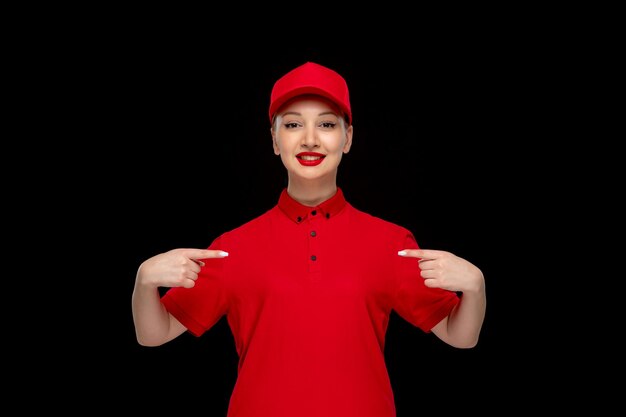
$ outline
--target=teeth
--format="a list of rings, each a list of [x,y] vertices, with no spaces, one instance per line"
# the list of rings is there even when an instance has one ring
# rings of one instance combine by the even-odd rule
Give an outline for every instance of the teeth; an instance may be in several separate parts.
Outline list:
[[[301,155],[301,159],[309,161],[318,160],[322,158],[318,156],[303,155],[302,157]]]

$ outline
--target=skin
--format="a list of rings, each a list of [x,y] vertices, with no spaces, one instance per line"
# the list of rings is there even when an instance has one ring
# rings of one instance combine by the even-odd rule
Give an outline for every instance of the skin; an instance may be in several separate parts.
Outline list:
[[[315,96],[302,96],[285,104],[271,130],[274,153],[280,156],[282,161],[288,172],[288,181],[287,192],[297,201],[308,206],[314,206],[333,196],[337,190],[337,177],[338,167],[344,154],[348,153],[352,144],[353,126],[343,127],[343,121],[340,110],[329,101]],[[298,161],[297,155],[302,152],[316,152],[324,155],[322,163],[316,166],[302,166]]]
[[[315,96],[300,96],[286,103],[279,111],[271,129],[271,134],[274,153],[279,156],[288,173],[288,193],[297,201],[308,206],[314,206],[333,196],[337,190],[337,173],[343,155],[349,152],[352,145],[353,126],[347,126],[338,107],[326,99]],[[193,287],[200,271],[201,259],[225,257],[227,253],[217,250],[191,249],[174,249],[148,259],[141,264],[137,273],[132,300],[132,308],[137,340],[141,345],[156,346],[168,342],[187,330],[178,320],[168,313],[160,302],[159,287]],[[425,286],[463,292],[462,299],[446,318],[433,327],[432,332],[449,345],[461,348],[470,348],[477,344],[485,313],[486,305],[485,282],[481,270],[471,263],[449,252],[429,249],[404,249],[397,255],[418,258]],[[302,152],[314,152],[323,155],[323,161],[315,166],[305,166],[300,163],[298,155]]]

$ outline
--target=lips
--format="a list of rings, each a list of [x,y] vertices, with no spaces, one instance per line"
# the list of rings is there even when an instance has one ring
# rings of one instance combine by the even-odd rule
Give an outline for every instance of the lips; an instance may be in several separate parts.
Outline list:
[[[313,152],[303,152],[296,155],[296,157],[299,163],[304,166],[314,166],[318,165],[322,162],[325,157],[325,155],[319,153]]]

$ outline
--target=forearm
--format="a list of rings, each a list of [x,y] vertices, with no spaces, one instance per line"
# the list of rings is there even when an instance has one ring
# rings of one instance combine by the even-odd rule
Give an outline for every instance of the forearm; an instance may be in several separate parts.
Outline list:
[[[170,315],[160,301],[160,295],[157,288],[140,284],[139,279],[135,286],[132,296],[132,310],[137,340],[141,345],[148,346],[156,346],[164,343],[171,339],[169,335],[170,331]]]
[[[446,329],[447,339],[447,343],[457,347],[468,348],[474,347],[478,341],[486,310],[486,298],[484,283],[476,291],[464,292],[459,303],[452,311],[448,317]]]

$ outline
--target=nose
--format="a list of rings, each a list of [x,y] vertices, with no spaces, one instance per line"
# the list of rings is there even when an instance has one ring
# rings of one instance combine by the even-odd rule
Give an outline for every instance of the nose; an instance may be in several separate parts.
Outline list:
[[[301,146],[305,148],[310,148],[308,149],[319,147],[319,141],[315,128],[315,126],[309,126],[305,131]]]

